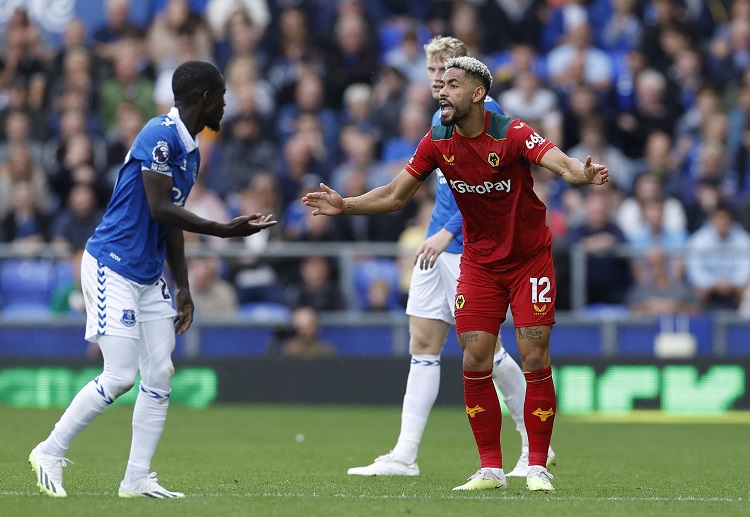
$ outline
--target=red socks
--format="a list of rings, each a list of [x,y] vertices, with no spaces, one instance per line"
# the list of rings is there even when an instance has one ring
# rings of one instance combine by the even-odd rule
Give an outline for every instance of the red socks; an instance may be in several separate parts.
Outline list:
[[[524,373],[527,383],[524,407],[524,419],[529,441],[529,465],[545,466],[553,428],[556,411],[556,397],[550,366],[540,370]]]
[[[478,372],[464,371],[464,391],[467,416],[477,445],[482,468],[502,468],[502,457],[500,445],[500,436],[502,416],[498,397],[492,379],[492,370]]]

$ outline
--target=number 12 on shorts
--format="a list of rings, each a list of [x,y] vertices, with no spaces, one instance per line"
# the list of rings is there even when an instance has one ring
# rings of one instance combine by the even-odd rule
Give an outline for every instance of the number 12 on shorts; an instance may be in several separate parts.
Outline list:
[[[531,286],[531,302],[535,304],[538,303],[548,303],[552,301],[548,295],[551,287],[551,283],[549,277],[543,277],[539,278],[533,277],[529,279]]]

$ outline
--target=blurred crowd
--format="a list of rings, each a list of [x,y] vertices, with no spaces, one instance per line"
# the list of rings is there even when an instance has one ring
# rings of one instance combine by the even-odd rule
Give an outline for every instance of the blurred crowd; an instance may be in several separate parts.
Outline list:
[[[67,24],[60,45],[53,45],[25,10],[18,8],[2,29],[0,53],[0,242],[26,250],[48,243],[73,260],[99,221],[127,151],[144,122],[172,106],[171,73],[179,63],[197,58],[214,62],[227,79],[227,106],[221,133],[201,133],[202,171],[185,208],[217,221],[252,212],[274,213],[281,224],[244,240],[245,252],[231,259],[197,258],[190,263],[192,287],[199,314],[226,314],[257,303],[328,310],[403,310],[411,267],[409,255],[423,239],[431,209],[434,185],[426,184],[406,209],[388,216],[345,218],[312,217],[299,198],[323,181],[348,197],[389,182],[403,167],[427,130],[436,106],[430,94],[422,45],[436,34],[459,37],[495,74],[491,94],[511,117],[520,117],[572,156],[582,160],[588,155],[610,167],[612,181],[604,188],[576,189],[544,170],[535,170],[535,189],[548,208],[558,267],[558,310],[570,309],[571,249],[580,245],[587,253],[585,304],[624,307],[635,313],[695,313],[716,308],[750,312],[746,295],[750,274],[750,0],[192,0],[163,0],[146,27],[131,23],[129,0],[105,0],[106,21],[92,28],[76,18]],[[262,251],[272,242],[389,242],[402,244],[404,258],[363,260],[355,277],[360,300],[346,298],[336,263],[324,257],[285,260],[264,258]],[[219,249],[225,242],[209,238],[204,244]]]

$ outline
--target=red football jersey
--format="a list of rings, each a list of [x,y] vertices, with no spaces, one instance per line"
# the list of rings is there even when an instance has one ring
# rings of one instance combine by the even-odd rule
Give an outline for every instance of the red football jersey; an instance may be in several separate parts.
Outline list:
[[[546,207],[533,190],[533,180],[530,169],[530,162],[538,163],[546,152],[555,146],[522,121],[486,111],[485,129],[478,137],[466,138],[459,135],[454,126],[435,126],[423,138],[406,168],[416,179],[423,180],[438,166],[446,178],[464,219],[464,258],[482,266],[495,269],[504,269],[514,267],[551,244],[552,236],[546,224]]]

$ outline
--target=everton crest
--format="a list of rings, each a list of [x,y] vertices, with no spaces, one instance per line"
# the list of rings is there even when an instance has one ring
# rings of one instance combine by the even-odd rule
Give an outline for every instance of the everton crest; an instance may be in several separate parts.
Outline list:
[[[126,327],[131,328],[135,325],[136,321],[135,310],[131,309],[124,309],[122,314],[121,323]]]

